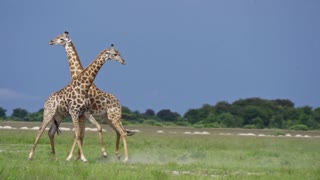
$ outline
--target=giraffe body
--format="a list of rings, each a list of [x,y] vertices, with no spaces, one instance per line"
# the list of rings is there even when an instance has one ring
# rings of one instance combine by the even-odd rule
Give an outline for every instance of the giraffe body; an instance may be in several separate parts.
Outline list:
[[[105,62],[109,59],[117,61],[125,65],[125,62],[122,58],[117,52],[113,46],[112,48],[102,51],[94,61],[85,69],[66,86],[62,89],[52,94],[48,99],[45,104],[44,109],[44,115],[42,125],[38,131],[34,144],[29,155],[29,159],[32,159],[35,149],[40,138],[48,124],[52,122],[56,117],[60,123],[64,116],[68,114],[71,116],[74,125],[75,133],[75,139],[71,150],[67,160],[71,160],[74,148],[77,143],[80,153],[80,157],[83,162],[87,161],[84,155],[82,148],[82,144],[84,135],[85,117],[89,117],[91,113],[91,103],[90,99],[88,95],[89,90],[97,74]]]
[[[89,97],[91,101],[91,114],[89,118],[90,122],[96,125],[99,132],[101,148],[101,152],[106,157],[106,153],[104,149],[102,134],[102,130],[100,124],[95,120],[93,116],[98,116],[102,119],[114,129],[117,135],[116,140],[116,148],[115,153],[118,158],[120,158],[119,151],[119,147],[120,135],[123,141],[124,147],[124,152],[125,156],[124,161],[128,161],[128,153],[127,146],[126,137],[135,134],[125,129],[122,125],[121,119],[122,107],[120,103],[116,97],[112,94],[104,92],[101,90],[93,83],[88,93]],[[72,41],[68,36],[68,32],[66,32],[58,36],[49,42],[50,45],[59,45],[64,46],[68,57],[69,66],[72,79],[78,77],[76,76],[83,71],[83,67],[75,47]],[[54,138],[56,127],[52,126],[55,130],[49,131],[49,135],[52,148],[52,152],[54,152]],[[62,121],[58,121],[59,125]],[[121,53],[117,52],[119,55]]]

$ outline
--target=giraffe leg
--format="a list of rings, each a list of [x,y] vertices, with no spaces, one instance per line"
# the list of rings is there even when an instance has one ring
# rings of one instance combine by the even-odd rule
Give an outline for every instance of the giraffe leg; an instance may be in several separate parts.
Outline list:
[[[81,131],[81,127],[85,125],[80,125],[85,122],[85,116],[82,116],[78,117],[74,115],[71,115],[73,122],[75,130],[75,139],[68,157],[67,158],[68,162],[72,158],[75,146],[75,144],[78,144],[78,146],[80,153],[80,158],[83,162],[87,162],[87,160],[84,155],[83,152],[83,151],[80,138]]]
[[[51,111],[46,108],[45,107],[43,121],[41,126],[38,131],[37,134],[35,141],[31,150],[29,154],[29,160],[32,160],[33,156],[39,140],[48,124],[53,120],[53,117],[55,113],[55,111]]]
[[[58,129],[56,125],[57,124],[52,124],[48,132],[48,135],[50,140],[51,150],[52,160],[57,160],[55,153],[54,140],[55,133],[59,130]],[[60,116],[56,116],[55,115],[54,120],[58,121],[56,122],[59,126],[60,124],[61,123],[63,118]]]
[[[85,122],[81,123],[80,124],[80,140],[82,147],[83,145],[83,144],[85,133]],[[81,159],[81,153],[79,148],[78,151],[78,157],[75,159],[77,160]]]
[[[121,134],[122,139],[123,143],[124,151],[125,156],[123,161],[126,162],[128,161],[128,154],[127,139],[127,134],[126,129],[124,132],[122,129]],[[119,128],[124,129],[120,123],[120,125],[121,127]]]
[[[73,154],[75,147],[77,143],[76,137],[74,135],[74,140],[72,145],[70,153],[67,158],[66,160],[69,161],[72,159]]]
[[[104,146],[103,138],[102,129],[101,125],[96,121],[94,117],[90,114],[89,117],[89,121],[96,126],[99,136],[100,141],[101,153],[103,157],[107,158],[107,154],[105,149]]]
[[[115,129],[117,137],[116,135],[116,145],[115,154],[119,161],[121,157],[121,156],[119,152],[120,137],[120,133]]]
[[[117,122],[116,124],[112,124],[112,128],[116,131],[117,136],[116,143],[116,152],[115,152],[118,159],[120,160],[119,148],[120,140],[120,136],[122,137],[124,150],[124,160],[122,161],[127,162],[128,160],[128,156],[127,139],[126,141],[127,137],[127,133],[125,129],[123,128],[121,123]]]

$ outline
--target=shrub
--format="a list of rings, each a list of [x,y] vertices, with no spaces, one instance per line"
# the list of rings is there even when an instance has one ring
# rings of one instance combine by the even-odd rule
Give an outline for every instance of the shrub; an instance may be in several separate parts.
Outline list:
[[[196,123],[198,124],[194,124],[193,127],[196,128],[204,128],[205,127],[204,124]]]
[[[221,128],[221,125],[215,122],[216,123],[210,123],[204,124],[204,127],[209,128]]]
[[[185,121],[179,121],[175,122],[176,125],[181,126],[188,126],[191,124],[189,122]]]
[[[162,126],[162,124],[161,123],[154,120],[144,120],[143,123],[146,124],[154,126]]]
[[[289,128],[289,129],[296,130],[302,130],[306,131],[310,129],[307,127],[308,126],[301,124],[297,124],[299,125],[294,125]]]
[[[257,127],[253,124],[248,124],[244,126],[243,127],[243,128],[248,129],[255,129]]]

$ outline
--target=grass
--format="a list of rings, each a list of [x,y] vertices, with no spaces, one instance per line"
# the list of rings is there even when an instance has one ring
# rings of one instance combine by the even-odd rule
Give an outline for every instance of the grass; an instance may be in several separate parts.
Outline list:
[[[109,158],[105,159],[100,156],[98,137],[97,132],[86,132],[84,151],[89,162],[85,163],[73,160],[69,162],[65,161],[70,149],[73,138],[73,132],[64,131],[62,135],[56,137],[56,149],[58,160],[51,160],[49,140],[46,134],[42,136],[32,161],[26,160],[36,135],[36,131],[26,130],[6,130],[0,129],[0,179],[12,180],[17,179],[142,179],[259,179],[320,179],[320,138],[270,137],[246,136],[237,136],[237,132],[249,132],[274,134],[274,131],[262,130],[220,129],[201,129],[201,131],[209,131],[209,135],[182,134],[187,131],[194,132],[200,129],[182,128],[144,127],[128,127],[142,131],[128,138],[129,158],[129,163],[119,162],[114,155],[115,145],[115,133],[104,125],[107,131],[104,135],[105,144]],[[32,127],[38,125],[30,123],[23,124],[13,123],[11,127],[19,127],[23,126]],[[320,132],[295,132],[290,133],[308,133],[319,136]],[[220,135],[221,132],[228,133],[233,135]],[[160,129],[165,133],[155,133]],[[120,151],[123,155],[122,145]]]

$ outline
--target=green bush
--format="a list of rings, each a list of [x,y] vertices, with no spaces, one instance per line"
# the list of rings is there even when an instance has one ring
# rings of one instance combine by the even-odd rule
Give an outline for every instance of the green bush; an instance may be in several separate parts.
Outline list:
[[[205,127],[204,124],[196,123],[198,124],[194,124],[193,127],[196,128],[204,128]]]
[[[215,122],[216,123],[210,123],[204,124],[204,127],[209,128],[219,128],[223,127],[219,124]]]
[[[294,125],[289,128],[289,129],[296,130],[302,130],[306,131],[310,129],[307,127],[308,126],[301,124],[297,124],[299,125]]]
[[[179,121],[175,123],[176,125],[181,126],[190,126],[190,123],[186,121]]]
[[[243,127],[243,128],[248,129],[255,129],[257,127],[253,124],[248,124],[244,126]]]
[[[143,123],[146,124],[154,126],[163,126],[162,123],[158,122],[155,120],[144,120]]]

